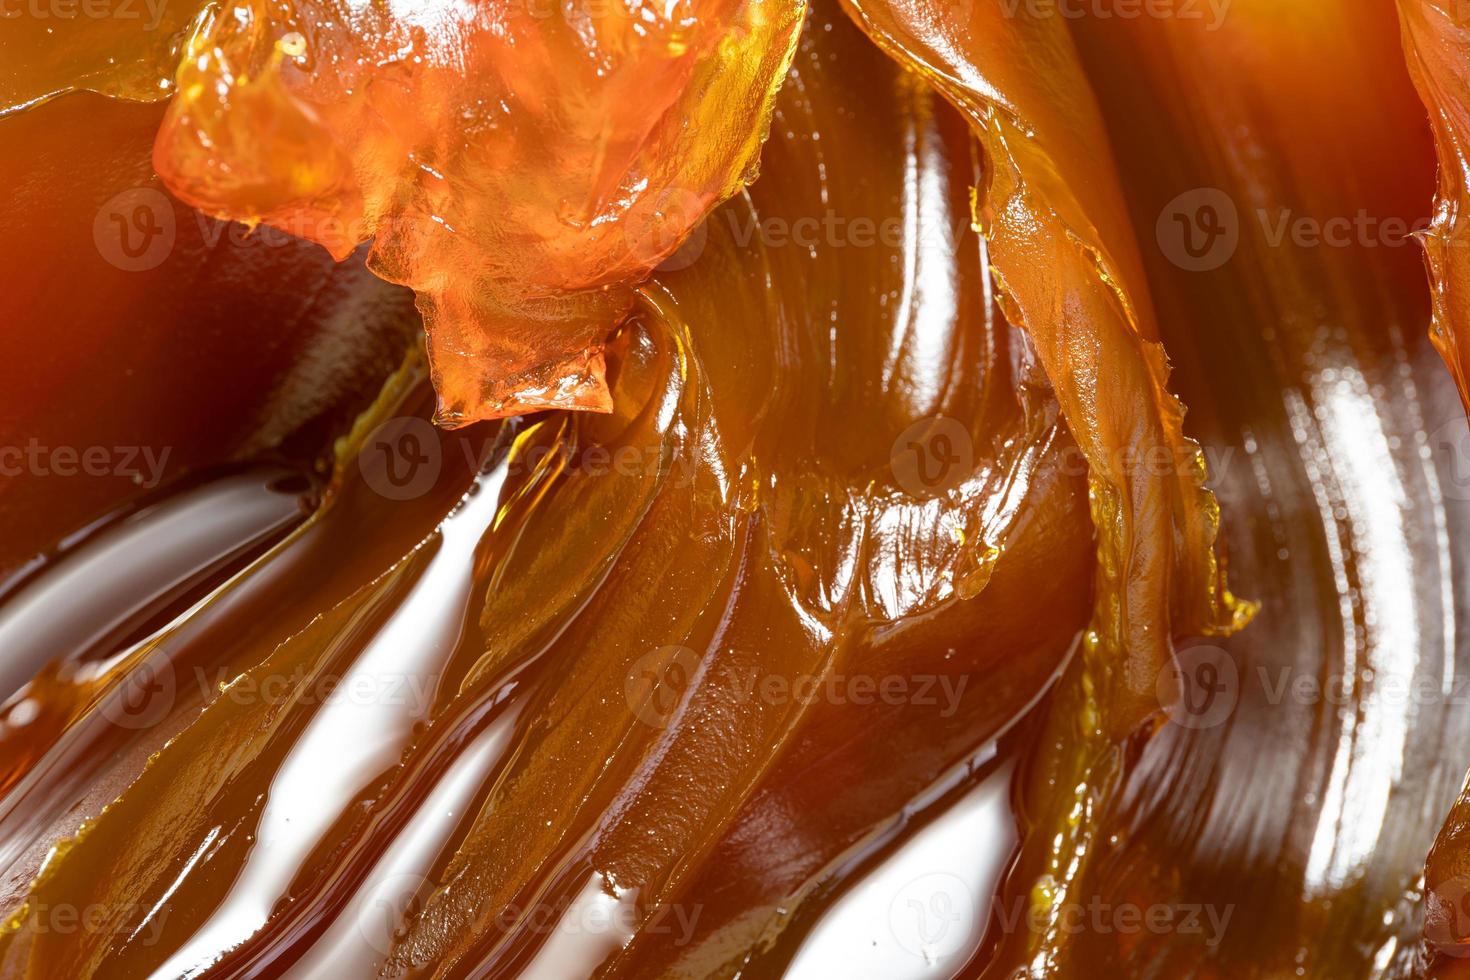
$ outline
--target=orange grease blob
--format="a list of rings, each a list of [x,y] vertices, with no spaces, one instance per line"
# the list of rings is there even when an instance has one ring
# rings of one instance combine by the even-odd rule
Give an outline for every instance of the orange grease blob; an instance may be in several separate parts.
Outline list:
[[[279,4],[245,0],[206,14],[184,53],[173,102],[154,148],[155,167],[179,197],[216,216],[276,226],[321,244],[340,260],[371,237],[370,266],[379,276],[415,289],[426,324],[439,423],[451,426],[549,408],[610,410],[602,349],[606,335],[631,308],[634,285],[669,255],[710,209],[753,177],[774,97],[789,64],[805,11],[803,0],[725,0],[573,4],[351,5],[330,0]]]
[[[1432,225],[1420,235],[1430,275],[1433,306],[1432,340],[1456,378],[1462,397],[1470,406],[1470,346],[1465,335],[1470,329],[1470,309],[1466,309],[1466,292],[1470,285],[1470,263],[1464,247],[1470,231],[1464,216],[1470,197],[1470,152],[1465,143],[1470,134],[1470,12],[1465,7],[1419,0],[1400,0],[1398,5],[1406,65],[1428,112],[1439,163],[1438,184]]]

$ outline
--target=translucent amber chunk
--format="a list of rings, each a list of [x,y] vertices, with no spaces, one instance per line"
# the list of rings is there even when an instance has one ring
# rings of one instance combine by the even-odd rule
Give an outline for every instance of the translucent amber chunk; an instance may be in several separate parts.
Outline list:
[[[552,407],[609,410],[601,344],[632,303],[631,287],[669,255],[709,209],[753,177],[773,100],[793,53],[806,5],[800,0],[681,0],[666,4],[629,2],[430,5],[311,2],[272,4],[251,0],[208,12],[184,54],[177,92],[155,147],[155,167],[178,196],[215,216],[271,224],[319,243],[340,259],[373,238],[369,264],[382,278],[414,288],[425,320],[440,423],[451,425]]]

